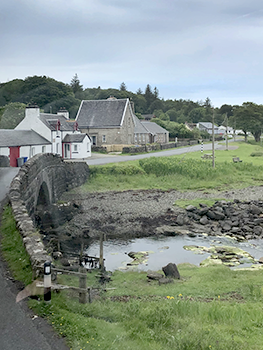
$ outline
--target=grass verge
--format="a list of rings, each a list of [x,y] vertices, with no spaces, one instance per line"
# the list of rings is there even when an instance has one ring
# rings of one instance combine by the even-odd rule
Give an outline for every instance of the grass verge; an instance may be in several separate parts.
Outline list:
[[[182,191],[193,190],[206,190],[210,191],[242,188],[261,185],[263,180],[263,162],[262,157],[250,156],[255,152],[263,148],[259,145],[249,144],[242,142],[237,142],[233,144],[238,148],[234,150],[218,150],[215,152],[216,164],[214,169],[211,160],[201,160],[201,152],[191,152],[180,156],[162,157],[154,157],[122,163],[118,163],[102,166],[90,166],[90,179],[77,191],[84,192],[91,192],[115,190],[120,191],[132,189],[156,189],[167,190],[174,189]],[[239,163],[233,163],[232,157],[239,157],[243,161]]]
[[[32,270],[30,261],[29,257],[24,248],[22,238],[19,232],[16,227],[16,223],[14,218],[12,214],[12,210],[10,206],[5,206],[2,216],[1,228],[1,249],[3,257],[7,262],[10,270],[12,273],[14,278],[22,282],[26,285],[32,282]]]

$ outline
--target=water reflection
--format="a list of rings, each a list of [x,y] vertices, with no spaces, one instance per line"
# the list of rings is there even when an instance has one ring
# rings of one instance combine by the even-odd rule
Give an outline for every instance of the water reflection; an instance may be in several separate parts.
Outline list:
[[[263,244],[262,240],[251,240],[243,243],[239,243],[230,238],[222,237],[208,237],[200,236],[192,238],[185,236],[178,236],[174,237],[140,238],[126,241],[114,240],[104,241],[104,254],[106,269],[109,270],[113,270],[125,267],[133,260],[126,254],[132,251],[150,251],[148,262],[147,260],[147,265],[141,264],[136,268],[139,270],[160,270],[162,267],[171,262],[176,264],[188,262],[197,265],[199,265],[202,260],[206,259],[210,254],[206,253],[201,255],[190,251],[183,250],[183,245],[197,245],[209,247],[213,245],[225,245],[238,247],[248,252],[256,259],[258,259],[263,256]],[[87,255],[99,256],[99,242],[97,241],[92,243],[86,251]],[[241,264],[240,267],[246,267],[250,264]]]

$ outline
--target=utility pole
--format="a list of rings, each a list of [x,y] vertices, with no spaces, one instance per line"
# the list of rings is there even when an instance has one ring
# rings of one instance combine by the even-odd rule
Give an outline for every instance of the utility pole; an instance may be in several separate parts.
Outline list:
[[[212,167],[215,168],[215,148],[214,150],[215,144],[214,146],[215,142],[214,127],[214,110],[213,108],[212,121]]]
[[[228,117],[226,112],[226,149],[228,152]]]

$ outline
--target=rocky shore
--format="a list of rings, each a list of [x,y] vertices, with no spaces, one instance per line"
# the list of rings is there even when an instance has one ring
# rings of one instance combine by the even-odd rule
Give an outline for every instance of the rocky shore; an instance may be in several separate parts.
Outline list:
[[[228,234],[236,237],[240,240],[263,237],[263,187],[249,187],[244,189],[210,193],[206,191],[189,192],[152,190],[142,190],[118,192],[112,191],[100,193],[65,193],[62,199],[66,202],[77,202],[80,209],[71,220],[61,227],[57,228],[54,233],[61,234],[69,239],[78,237],[91,238],[98,238],[101,232],[105,233],[108,238],[122,238],[141,237],[157,235],[170,235],[185,234],[194,235],[200,233],[206,233],[212,235]],[[190,200],[200,198],[201,207],[195,208],[190,206],[186,210],[173,205],[177,199]],[[225,200],[218,202],[210,209],[202,204],[202,199],[212,199],[215,198],[224,198]]]

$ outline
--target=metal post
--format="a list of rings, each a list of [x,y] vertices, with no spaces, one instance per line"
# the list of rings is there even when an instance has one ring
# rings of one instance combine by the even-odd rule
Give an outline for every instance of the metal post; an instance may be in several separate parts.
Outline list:
[[[203,141],[201,141],[201,154],[203,154]]]
[[[47,261],[44,264],[44,301],[47,302],[51,302],[51,262]]]

